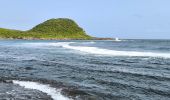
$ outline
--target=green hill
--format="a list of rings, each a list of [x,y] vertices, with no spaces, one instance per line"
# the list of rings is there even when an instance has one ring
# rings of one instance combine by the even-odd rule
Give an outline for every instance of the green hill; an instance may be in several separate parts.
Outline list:
[[[0,38],[4,38],[21,39],[91,39],[91,37],[85,33],[85,31],[76,24],[73,20],[65,18],[61,18],[57,19],[51,19],[44,22],[34,27],[30,30],[26,31],[13,30],[0,28]]]

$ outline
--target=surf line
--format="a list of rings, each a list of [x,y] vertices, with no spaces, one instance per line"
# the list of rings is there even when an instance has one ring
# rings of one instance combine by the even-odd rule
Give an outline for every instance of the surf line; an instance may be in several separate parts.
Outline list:
[[[49,45],[54,46],[60,46],[64,48],[75,50],[88,53],[101,55],[114,56],[129,56],[144,57],[159,57],[166,58],[170,58],[170,53],[166,53],[152,52],[148,52],[132,51],[124,51],[112,50],[95,47],[81,46],[72,46],[69,44],[75,43],[77,42],[59,42],[57,43],[52,43]]]
[[[15,80],[11,81],[14,82],[12,83],[18,85],[27,89],[32,89],[40,91],[47,94],[47,95],[52,96],[50,97],[54,100],[73,100],[71,99],[70,99],[62,95],[61,94],[61,90],[56,90],[55,88],[51,87],[48,85],[41,84],[37,82],[26,81],[22,81]]]

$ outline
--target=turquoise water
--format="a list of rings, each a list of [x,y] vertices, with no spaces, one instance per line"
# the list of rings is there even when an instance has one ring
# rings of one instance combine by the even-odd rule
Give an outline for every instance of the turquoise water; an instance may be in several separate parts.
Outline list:
[[[77,100],[149,100],[166,100],[170,99],[170,40],[124,40],[119,42],[111,41],[56,41],[52,40],[48,41],[42,40],[0,40],[0,98],[5,100],[14,98],[18,100],[22,99],[23,100],[66,100],[70,99]]]

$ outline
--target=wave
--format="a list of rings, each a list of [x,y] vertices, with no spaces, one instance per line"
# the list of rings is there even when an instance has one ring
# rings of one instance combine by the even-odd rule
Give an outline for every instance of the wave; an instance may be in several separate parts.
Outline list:
[[[73,44],[77,42],[65,42],[49,43],[44,43],[40,42],[42,43],[25,43],[21,46],[25,45],[23,46],[33,47],[37,47],[52,46],[56,46],[65,48],[79,51],[87,53],[100,55],[113,56],[125,56],[140,57],[155,57],[166,58],[170,58],[170,53],[166,53],[154,52],[148,52],[132,51],[124,51],[112,50],[95,47],[81,46],[73,46],[69,44]],[[89,43],[94,43],[92,42],[86,42]]]
[[[104,49],[96,47],[79,46],[73,46],[69,45],[76,42],[60,42],[58,43],[50,43],[50,45],[54,46],[58,46],[63,47],[69,49],[71,49],[83,52],[94,54],[102,55],[115,56],[133,56],[148,57],[157,57],[170,58],[170,53],[162,53],[146,52],[130,51],[122,51],[112,50]]]
[[[115,38],[115,41],[120,42],[118,41],[122,41],[118,38]]]
[[[70,99],[62,95],[61,95],[60,91],[62,90],[56,90],[56,89],[51,87],[48,85],[41,84],[36,82],[24,81],[13,80],[13,84],[16,84],[25,88],[29,89],[33,89],[38,90],[42,92],[47,93],[47,95],[50,95],[52,99],[57,100],[70,100]]]
[[[95,44],[97,42],[91,41],[89,42],[81,42],[81,44]]]

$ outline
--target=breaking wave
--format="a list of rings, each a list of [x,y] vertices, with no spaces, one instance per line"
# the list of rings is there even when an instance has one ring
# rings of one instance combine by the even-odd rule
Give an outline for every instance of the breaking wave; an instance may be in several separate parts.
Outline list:
[[[149,52],[133,51],[124,51],[112,50],[95,47],[81,46],[73,46],[69,44],[73,44],[77,42],[58,42],[56,43],[25,43],[22,45],[30,47],[30,46],[33,47],[37,47],[52,46],[62,47],[65,48],[79,51],[87,53],[100,55],[113,56],[129,56],[136,57],[134,56],[139,57],[155,57],[166,58],[170,58],[170,53],[166,53],[154,52]],[[92,42],[87,42],[90,43],[94,43]]]
[[[170,53],[162,53],[146,52],[130,51],[122,51],[112,50],[104,49],[96,47],[79,46],[73,46],[69,45],[75,42],[73,42],[61,42],[57,43],[50,43],[50,45],[54,46],[58,46],[69,49],[77,50],[83,52],[94,54],[104,55],[113,56],[134,56],[149,57],[157,57],[170,58]]]
[[[50,95],[53,100],[70,100],[70,99],[62,95],[61,95],[60,91],[62,90],[56,90],[56,89],[51,87],[48,85],[41,84],[36,82],[25,81],[21,81],[13,80],[13,84],[16,84],[25,88],[29,89],[33,89],[38,90],[44,93],[47,93],[47,95]]]

